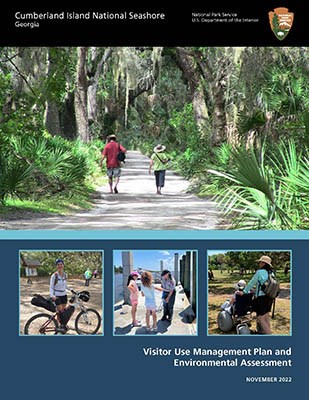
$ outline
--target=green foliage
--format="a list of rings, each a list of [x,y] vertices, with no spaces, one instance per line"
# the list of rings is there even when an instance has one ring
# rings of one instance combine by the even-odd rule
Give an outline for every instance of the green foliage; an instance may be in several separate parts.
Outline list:
[[[4,204],[6,197],[16,195],[21,198],[28,199],[38,199],[61,192],[73,193],[80,190],[85,184],[86,178],[91,175],[99,174],[99,169],[97,161],[100,157],[100,151],[95,143],[88,145],[82,144],[80,141],[70,142],[60,137],[53,137],[45,132],[43,135],[33,135],[13,136],[10,140],[0,144],[1,151],[0,162],[1,166],[0,189],[0,201]]]
[[[208,259],[208,265],[215,269],[223,270],[226,269],[230,271],[237,270],[240,272],[242,270],[246,271],[248,270],[255,271],[258,267],[258,263],[256,262],[260,257],[264,255],[269,256],[272,260],[272,265],[276,271],[282,270],[291,263],[291,252],[287,251],[228,251],[223,253],[217,252],[219,253],[210,255]]]
[[[103,254],[99,251],[77,251],[22,251],[21,256],[28,260],[32,260],[39,261],[41,265],[38,268],[38,275],[43,276],[50,275],[56,271],[55,260],[59,258],[64,260],[65,266],[64,270],[70,275],[83,274],[88,267],[89,267],[91,271],[97,270],[101,276],[102,275],[103,265]],[[20,260],[20,273],[23,274],[22,257]]]
[[[72,144],[60,137],[56,138],[51,137],[47,138],[40,136],[32,137],[24,136],[22,137],[16,137],[11,140],[13,151],[17,156],[27,161],[35,170],[31,180],[25,181],[25,192],[27,186],[31,187],[33,195],[40,192],[44,187],[44,192],[51,193],[63,190],[73,189],[76,186],[82,184],[88,171],[87,170],[85,155],[75,150],[76,155],[72,150]]]
[[[28,165],[24,162],[19,160],[14,160],[6,156],[4,152],[3,154],[0,147],[0,168],[1,172],[0,177],[0,204],[4,204],[7,196],[11,196],[15,195],[19,193],[20,188],[22,188],[25,181],[30,178],[33,171],[33,165]]]
[[[233,150],[233,170],[220,171],[215,169],[208,172],[223,179],[222,186],[218,188],[217,199],[227,215],[233,215],[234,227],[244,229],[304,229],[308,227],[308,200],[309,196],[308,177],[308,157],[297,152],[295,144],[291,140],[287,146],[283,141],[278,148],[278,153],[269,154],[265,145],[257,156],[252,147],[249,151],[243,149]]]
[[[227,143],[223,143],[221,146],[215,149],[214,148],[215,164],[220,167],[227,166],[231,163],[230,162],[232,154],[232,147],[231,145]]]
[[[265,125],[266,121],[266,117],[262,110],[256,109],[246,114],[242,111],[239,115],[238,124],[238,129],[240,134],[243,134],[249,132],[250,130],[257,129]]]
[[[231,219],[236,215],[235,226],[256,228],[295,229],[308,226],[308,154],[304,151],[309,144],[309,113],[308,48],[263,47],[229,48],[187,47],[187,60],[174,48],[145,48],[115,48],[103,67],[96,93],[97,115],[88,122],[92,140],[115,132],[127,148],[140,149],[146,154],[151,154],[155,145],[163,142],[172,158],[172,167],[199,184],[204,183],[203,194],[216,194]],[[76,74],[77,54],[76,48],[43,48],[0,48],[0,202],[14,201],[18,198],[41,201],[60,195],[74,196],[85,189],[101,172],[98,167],[102,143],[95,140],[87,145],[58,136],[51,136],[46,130],[46,103],[50,104],[49,127],[73,138],[75,133],[74,94],[76,87]],[[209,118],[203,131],[199,130],[193,106],[194,83],[199,85]],[[213,125],[217,118],[215,105],[218,92],[223,105],[221,111],[227,122],[222,129],[222,146],[215,148],[210,147],[215,131]],[[86,70],[88,83],[92,85],[98,63],[105,49],[88,50]],[[128,104],[128,92],[136,89],[152,75],[156,83],[150,81],[149,88]],[[181,61],[191,61],[188,70],[180,69]],[[251,150],[232,150],[231,142],[236,147],[242,145]],[[278,28],[278,17],[274,15],[274,27]],[[217,171],[210,175],[207,170]],[[154,69],[155,60],[159,67]],[[57,120],[53,123],[53,114]]]
[[[169,124],[173,130],[174,142],[173,146],[174,150],[174,156],[176,167],[187,177],[192,177],[205,169],[209,161],[209,157],[208,140],[204,137],[202,137],[195,122],[192,103],[185,105],[181,112],[173,111],[170,119],[169,120]]]

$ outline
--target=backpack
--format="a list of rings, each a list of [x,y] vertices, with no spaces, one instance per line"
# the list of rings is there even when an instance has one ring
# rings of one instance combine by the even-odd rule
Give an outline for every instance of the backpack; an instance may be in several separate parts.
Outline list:
[[[50,299],[48,299],[41,295],[37,294],[35,294],[33,298],[31,300],[31,304],[38,307],[41,307],[51,312],[55,312],[56,310],[56,306],[54,302]]]
[[[278,280],[275,275],[271,272],[268,272],[268,278],[266,282],[261,286],[261,288],[265,295],[272,299],[275,299],[278,295],[280,291],[280,284]]]
[[[58,272],[53,273],[55,274],[54,287],[55,290],[55,287],[57,284],[59,280]],[[66,280],[67,280],[67,275],[64,271],[64,275],[63,279]]]
[[[84,274],[85,279],[91,279],[92,278],[92,274],[91,271],[86,270]]]
[[[126,156],[125,152],[121,151],[120,146],[120,144],[118,144],[118,149],[117,160],[121,162],[124,162],[125,163]]]

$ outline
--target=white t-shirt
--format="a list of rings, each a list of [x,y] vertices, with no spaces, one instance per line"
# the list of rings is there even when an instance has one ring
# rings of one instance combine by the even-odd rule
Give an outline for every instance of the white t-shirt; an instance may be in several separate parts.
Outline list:
[[[58,272],[56,272],[51,276],[50,283],[50,297],[56,296],[65,296],[68,289],[69,290],[70,290],[67,285],[67,275],[65,272],[62,277]],[[58,276],[57,280],[56,279],[56,275],[58,275]],[[57,281],[57,283],[55,284],[56,280]]]

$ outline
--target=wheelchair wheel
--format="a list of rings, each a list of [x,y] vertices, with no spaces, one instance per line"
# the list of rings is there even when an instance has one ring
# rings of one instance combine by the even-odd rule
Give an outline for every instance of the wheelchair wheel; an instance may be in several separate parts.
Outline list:
[[[247,324],[244,323],[242,324],[237,325],[236,329],[237,333],[237,334],[242,335],[250,335],[251,333],[249,328]]]
[[[233,321],[231,315],[226,311],[221,311],[218,315],[217,320],[218,326],[221,331],[226,332],[231,331],[233,327]]]

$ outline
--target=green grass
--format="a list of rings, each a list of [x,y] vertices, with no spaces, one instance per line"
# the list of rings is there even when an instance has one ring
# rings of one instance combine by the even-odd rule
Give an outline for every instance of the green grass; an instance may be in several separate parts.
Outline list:
[[[86,186],[81,187],[73,192],[62,192],[48,197],[42,198],[39,200],[31,200],[27,199],[23,200],[15,198],[11,198],[7,199],[5,205],[0,206],[0,215],[9,218],[17,214],[22,218],[22,216],[33,213],[44,214],[55,214],[68,215],[74,212],[91,209],[93,205],[91,198],[95,192],[95,188],[105,183],[107,179],[103,176],[97,176]]]

